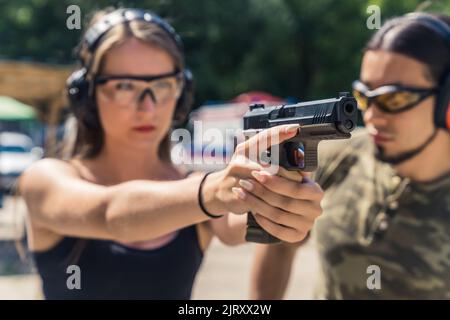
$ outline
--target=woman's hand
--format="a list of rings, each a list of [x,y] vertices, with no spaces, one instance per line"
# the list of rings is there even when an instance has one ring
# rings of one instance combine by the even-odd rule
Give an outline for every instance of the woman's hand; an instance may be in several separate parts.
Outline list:
[[[284,241],[291,242],[297,242],[303,240],[313,225],[314,221],[321,213],[320,203],[323,193],[320,187],[304,174],[294,171],[289,171],[279,168],[276,174],[268,173],[265,165],[258,159],[250,159],[251,154],[260,154],[264,149],[289,139],[296,135],[299,129],[299,125],[287,125],[271,128],[259,133],[248,140],[238,145],[230,163],[224,170],[211,174],[205,182],[203,197],[207,210],[214,214],[223,214],[230,212],[237,214],[243,214],[251,211],[262,228],[271,234]]]
[[[272,235],[284,241],[292,243],[302,241],[311,229],[315,220],[322,212],[320,202],[323,196],[323,193],[319,185],[312,181],[308,176],[304,175],[301,183],[292,180],[279,175],[273,175],[263,171],[252,171],[253,179],[241,179],[239,183],[244,193],[243,199],[252,209],[255,219],[262,228]]]

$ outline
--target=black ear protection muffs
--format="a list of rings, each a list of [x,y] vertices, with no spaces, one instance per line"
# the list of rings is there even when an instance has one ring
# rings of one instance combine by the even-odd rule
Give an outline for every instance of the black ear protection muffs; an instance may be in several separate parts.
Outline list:
[[[444,128],[450,131],[450,70],[447,70],[447,72],[439,84],[439,91],[436,96],[435,112],[434,117],[434,122],[438,128]],[[450,49],[450,26],[442,21],[431,15],[426,13],[412,13],[405,16],[408,20],[416,21],[425,27],[426,27],[442,37],[448,44]]]
[[[86,31],[83,41],[91,53],[95,51],[100,39],[112,28],[120,24],[138,20],[156,24],[169,35],[176,45],[180,52],[183,52],[183,45],[180,37],[176,32],[173,27],[160,17],[149,11],[138,9],[119,9],[107,14]],[[90,91],[90,82],[87,78],[87,74],[90,66],[83,65],[83,67],[72,73],[67,80],[66,86],[69,103],[72,110],[76,115],[80,115],[83,108],[95,108],[95,103],[93,95]],[[174,116],[173,123],[175,127],[181,127],[186,123],[188,115],[192,108],[194,93],[194,81],[192,73],[189,69],[183,69],[184,84],[182,92],[178,99]],[[83,117],[82,118],[87,127],[91,127],[98,123],[98,119],[91,119]],[[95,116],[99,116],[94,112]]]

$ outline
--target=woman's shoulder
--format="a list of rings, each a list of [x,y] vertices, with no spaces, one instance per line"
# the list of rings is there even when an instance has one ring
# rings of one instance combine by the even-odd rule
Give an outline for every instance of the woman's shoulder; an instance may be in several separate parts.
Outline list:
[[[63,160],[55,158],[45,158],[33,163],[26,171],[25,169],[24,175],[30,172],[37,173],[35,172],[46,173],[64,172],[69,173],[76,173],[77,171],[73,161],[71,160]]]
[[[72,172],[73,168],[67,161],[51,158],[44,158],[34,163],[23,172],[22,176],[32,175],[53,174],[56,172]]]
[[[70,162],[63,160],[52,158],[45,158],[34,163],[23,172],[18,181],[19,189],[27,188],[34,185],[42,185],[43,182],[51,180],[52,178],[65,177],[78,177],[78,173],[76,169]]]

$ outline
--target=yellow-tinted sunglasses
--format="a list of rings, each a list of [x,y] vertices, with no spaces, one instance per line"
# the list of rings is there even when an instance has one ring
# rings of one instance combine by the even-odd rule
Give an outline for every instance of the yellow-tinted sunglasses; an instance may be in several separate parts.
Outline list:
[[[387,113],[397,113],[405,111],[417,105],[422,101],[431,95],[437,92],[437,88],[418,88],[399,85],[387,85],[379,87],[373,90],[370,90],[367,85],[358,80],[353,82],[353,95],[357,101],[358,107],[361,111],[366,111],[372,102],[376,104],[381,110]]]

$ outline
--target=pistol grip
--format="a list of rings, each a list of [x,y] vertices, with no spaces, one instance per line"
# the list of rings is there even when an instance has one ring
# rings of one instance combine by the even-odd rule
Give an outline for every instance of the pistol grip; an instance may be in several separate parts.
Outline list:
[[[281,240],[269,234],[268,232],[261,228],[261,227],[256,221],[252,213],[248,211],[247,218],[247,230],[245,239],[249,242],[261,243],[262,244],[274,244],[279,243],[282,241]]]
[[[314,140],[302,139],[298,137],[295,137],[282,143],[280,146],[279,152],[280,166],[288,170],[294,171],[304,171],[309,172],[317,170],[318,158],[318,146],[319,140]],[[302,161],[299,161],[294,154],[299,147],[303,150],[303,157]]]
[[[307,140],[303,142],[304,148],[304,162],[305,166],[300,170],[307,172],[311,172],[316,170],[318,165],[318,145],[319,141],[317,140]]]

